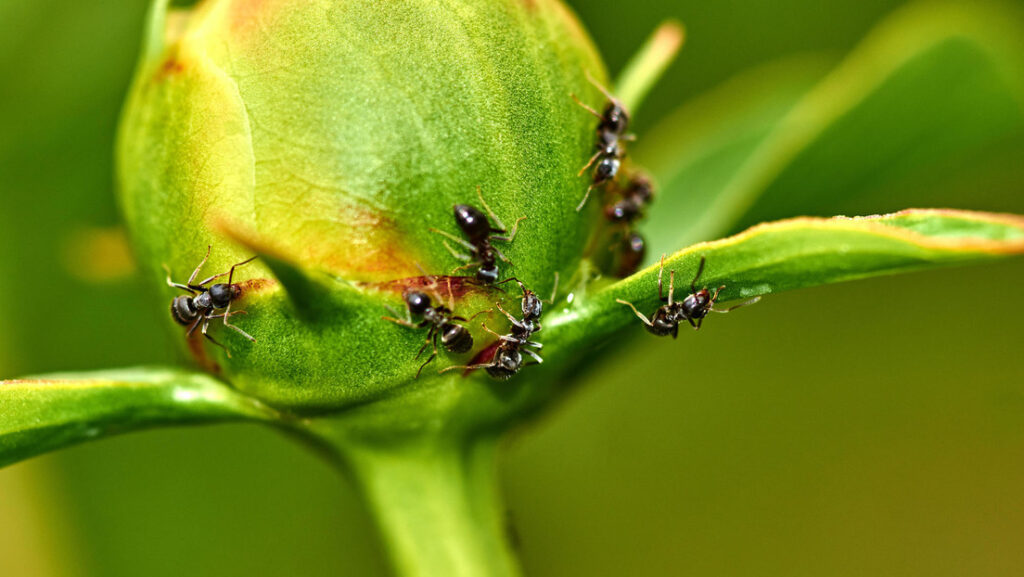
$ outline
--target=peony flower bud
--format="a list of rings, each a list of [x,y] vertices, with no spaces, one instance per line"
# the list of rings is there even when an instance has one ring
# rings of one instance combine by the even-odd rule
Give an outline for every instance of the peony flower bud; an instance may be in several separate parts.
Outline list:
[[[521,294],[514,282],[496,288],[444,277],[461,264],[431,227],[459,236],[452,214],[454,204],[480,205],[476,189],[507,228],[523,216],[515,242],[498,246],[512,263],[499,262],[503,279],[513,275],[541,295],[549,295],[557,271],[565,280],[575,272],[601,214],[596,202],[580,215],[574,211],[588,183],[576,174],[593,149],[594,119],[573,101],[573,94],[598,106],[604,99],[586,75],[606,83],[604,68],[585,32],[565,6],[554,0],[369,1],[206,0],[187,10],[155,6],[150,33],[124,115],[118,152],[121,202],[144,273],[161,287],[161,308],[183,292],[163,285],[165,264],[176,282],[185,282],[210,245],[212,251],[198,278],[222,272],[257,253],[264,257],[237,269],[233,280],[242,289],[229,321],[257,339],[253,344],[214,318],[209,333],[228,350],[221,350],[195,332],[187,341],[190,354],[242,390],[275,405],[299,411],[334,409],[379,397],[411,380],[431,349],[414,359],[427,333],[384,321],[388,305],[404,315],[403,290],[428,284],[463,317],[493,308],[497,300],[516,312]],[[442,350],[422,378],[460,380],[460,371],[437,376],[438,367],[468,363],[495,338],[480,327],[481,321],[500,333],[509,325],[502,314],[492,311],[467,324],[475,339],[472,351],[456,356]],[[168,313],[167,325],[183,332]],[[453,274],[473,276],[472,267]]]

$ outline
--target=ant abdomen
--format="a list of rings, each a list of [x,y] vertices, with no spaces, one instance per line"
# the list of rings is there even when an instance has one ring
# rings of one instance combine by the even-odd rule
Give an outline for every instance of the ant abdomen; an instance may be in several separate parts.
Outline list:
[[[495,356],[485,369],[489,376],[498,380],[508,380],[518,372],[523,363],[522,354],[516,348],[499,347],[495,354]]]
[[[446,350],[452,353],[459,354],[467,352],[472,348],[474,342],[471,333],[463,326],[452,323],[444,326],[441,338],[441,342]]]
[[[172,318],[180,325],[187,326],[193,323],[199,317],[199,312],[193,304],[193,298],[183,295],[174,298],[171,303],[170,308],[172,314]]]

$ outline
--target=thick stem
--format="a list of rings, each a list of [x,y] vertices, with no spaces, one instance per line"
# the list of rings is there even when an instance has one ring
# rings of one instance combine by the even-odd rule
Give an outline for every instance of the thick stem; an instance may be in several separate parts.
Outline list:
[[[465,449],[427,443],[395,452],[377,449],[349,451],[349,460],[382,531],[399,574],[404,576],[501,577],[518,575],[519,571],[505,539],[505,522],[497,486],[494,441],[488,440]]]
[[[506,537],[505,516],[498,489],[496,459],[496,439],[489,437],[468,442],[443,435],[430,434],[414,439],[405,438],[392,443],[360,442],[332,428],[317,427],[317,437],[342,459],[347,472],[351,473],[364,496],[371,514],[376,520],[398,575],[402,577],[514,577],[521,574]]]

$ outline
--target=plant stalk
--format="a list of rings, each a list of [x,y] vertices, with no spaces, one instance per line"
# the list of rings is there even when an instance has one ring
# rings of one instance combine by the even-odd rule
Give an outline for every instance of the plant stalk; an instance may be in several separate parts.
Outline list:
[[[497,439],[491,436],[466,440],[439,434],[428,434],[418,438],[391,439],[387,442],[367,442],[342,434],[342,430],[316,427],[317,438],[342,460],[344,470],[351,474],[364,497],[372,517],[376,520],[397,575],[401,577],[518,577],[521,573],[506,536],[505,516],[498,486],[496,459]]]

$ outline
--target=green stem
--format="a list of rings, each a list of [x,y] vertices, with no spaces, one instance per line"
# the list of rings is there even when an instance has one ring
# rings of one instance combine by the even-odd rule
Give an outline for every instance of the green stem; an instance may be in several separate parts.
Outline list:
[[[305,430],[314,434],[331,452],[340,458],[346,471],[352,475],[380,529],[397,574],[402,577],[514,577],[521,574],[505,537],[505,518],[497,483],[496,451],[497,439],[491,436],[465,441],[434,432],[419,437],[368,441],[331,421],[308,422]]]

